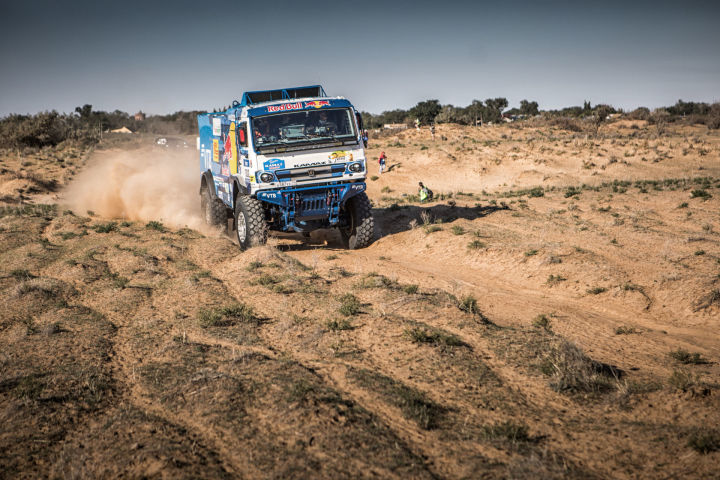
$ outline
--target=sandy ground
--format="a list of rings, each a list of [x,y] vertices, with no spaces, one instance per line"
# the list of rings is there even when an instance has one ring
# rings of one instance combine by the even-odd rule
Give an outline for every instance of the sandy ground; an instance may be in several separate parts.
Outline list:
[[[546,128],[440,126],[434,142],[427,131],[407,131],[371,139],[369,158],[386,151],[390,171],[368,181],[378,237],[368,249],[344,251],[334,232],[272,237],[268,245],[240,253],[231,238],[199,228],[193,156],[118,146],[76,153],[71,166],[37,173],[26,157],[8,153],[2,160],[3,215],[0,219],[0,290],[5,308],[0,315],[0,444],[2,477],[105,477],[392,478],[717,478],[720,443],[718,404],[720,344],[720,134],[698,127],[675,127],[662,135],[640,122],[619,122],[602,127],[598,137]],[[435,202],[419,204],[413,198],[420,180],[435,192]],[[64,206],[16,206],[17,199]]]

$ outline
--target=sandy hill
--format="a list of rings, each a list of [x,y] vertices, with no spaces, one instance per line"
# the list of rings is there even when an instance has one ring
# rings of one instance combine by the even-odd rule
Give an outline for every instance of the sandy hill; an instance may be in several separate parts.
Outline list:
[[[377,239],[367,250],[343,251],[334,232],[271,238],[267,246],[240,252],[229,237],[203,228],[198,216],[196,158],[149,150],[137,139],[93,151],[6,152],[1,160],[0,261],[0,420],[0,477],[374,478],[714,478],[720,458],[720,338],[720,135],[698,127],[674,127],[663,133],[636,121],[603,125],[597,137],[543,126],[439,127],[434,142],[427,130],[410,130],[371,140],[369,189],[377,225]],[[419,180],[435,191],[435,201],[421,205],[415,196]],[[378,176],[374,162],[381,150],[387,152],[389,172]]]

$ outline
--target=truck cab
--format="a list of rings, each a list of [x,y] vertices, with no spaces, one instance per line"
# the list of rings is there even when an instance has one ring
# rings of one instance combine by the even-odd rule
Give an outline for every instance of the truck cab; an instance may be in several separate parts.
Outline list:
[[[320,85],[243,93],[241,102],[236,101],[225,112],[198,114],[201,205],[206,222],[214,225],[227,224],[228,217],[233,218],[234,229],[242,248],[265,242],[269,230],[302,232],[306,233],[320,228],[338,228],[347,248],[360,248],[368,245],[372,239],[374,226],[365,183],[367,168],[362,139],[362,117],[345,97],[328,97]]]

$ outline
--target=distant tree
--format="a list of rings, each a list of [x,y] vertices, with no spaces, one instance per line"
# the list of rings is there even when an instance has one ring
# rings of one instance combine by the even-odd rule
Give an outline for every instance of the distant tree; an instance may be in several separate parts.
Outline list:
[[[435,118],[435,122],[440,123],[453,123],[467,125],[472,123],[472,119],[466,108],[455,107],[452,105],[443,105],[441,110]]]
[[[708,128],[718,130],[716,129],[720,129],[720,103],[715,103],[710,106],[707,124]]]
[[[592,108],[590,101],[584,101],[582,112],[587,115],[587,114],[591,114],[593,109]]]
[[[628,118],[634,120],[647,120],[650,114],[650,110],[646,107],[639,107],[629,113],[628,114]]]
[[[658,135],[662,135],[669,120],[671,116],[666,109],[662,108],[658,108],[653,111],[648,118],[648,123],[656,126],[657,132]]]
[[[675,105],[667,108],[667,112],[671,115],[677,116],[700,115],[706,115],[710,112],[710,107],[707,103],[697,102],[685,102],[681,100],[678,100]]]
[[[608,105],[596,105],[594,112],[593,123],[595,131],[595,135],[597,135],[600,125],[607,120],[608,116],[614,112],[614,108]]]
[[[520,105],[520,114],[532,116],[538,115],[538,111],[539,104],[535,101],[521,100]]]
[[[486,99],[485,102],[484,120],[491,122],[499,122],[502,117],[502,112],[508,105],[507,99],[502,97],[491,99]]]
[[[433,122],[435,118],[441,111],[441,107],[438,100],[427,100],[419,103],[409,111],[411,117],[419,119],[422,124],[429,124]]]
[[[466,106],[466,113],[469,118],[472,125],[482,124],[485,120],[486,108],[482,101],[478,100],[473,100],[470,105]]]
[[[79,106],[75,108],[75,112],[79,114],[82,119],[87,119],[91,116],[92,112],[92,105],[90,104],[86,104],[81,107]]]

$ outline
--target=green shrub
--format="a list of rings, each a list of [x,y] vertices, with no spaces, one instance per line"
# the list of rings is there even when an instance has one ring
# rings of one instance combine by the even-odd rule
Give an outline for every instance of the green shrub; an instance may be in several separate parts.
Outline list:
[[[701,198],[704,200],[706,200],[712,197],[710,193],[703,189],[696,189],[691,191],[691,198]]]
[[[165,228],[161,222],[157,221],[151,221],[146,224],[146,229],[154,230],[162,232],[166,231],[165,230]]]
[[[361,312],[361,304],[357,297],[352,294],[348,293],[339,298],[341,305],[338,311],[343,315],[348,316],[352,316],[356,315]]]
[[[478,250],[486,247],[485,243],[479,240],[472,240],[468,245],[468,249]]]
[[[679,349],[669,353],[670,357],[683,364],[705,364],[710,363],[705,359],[704,359],[700,353],[696,352],[691,353],[683,349]]]
[[[215,308],[201,309],[198,313],[198,318],[199,322],[202,327],[215,327],[232,325],[238,322],[251,323],[258,323],[259,319],[256,316],[253,308],[247,305],[240,303],[236,303],[227,306]]]

